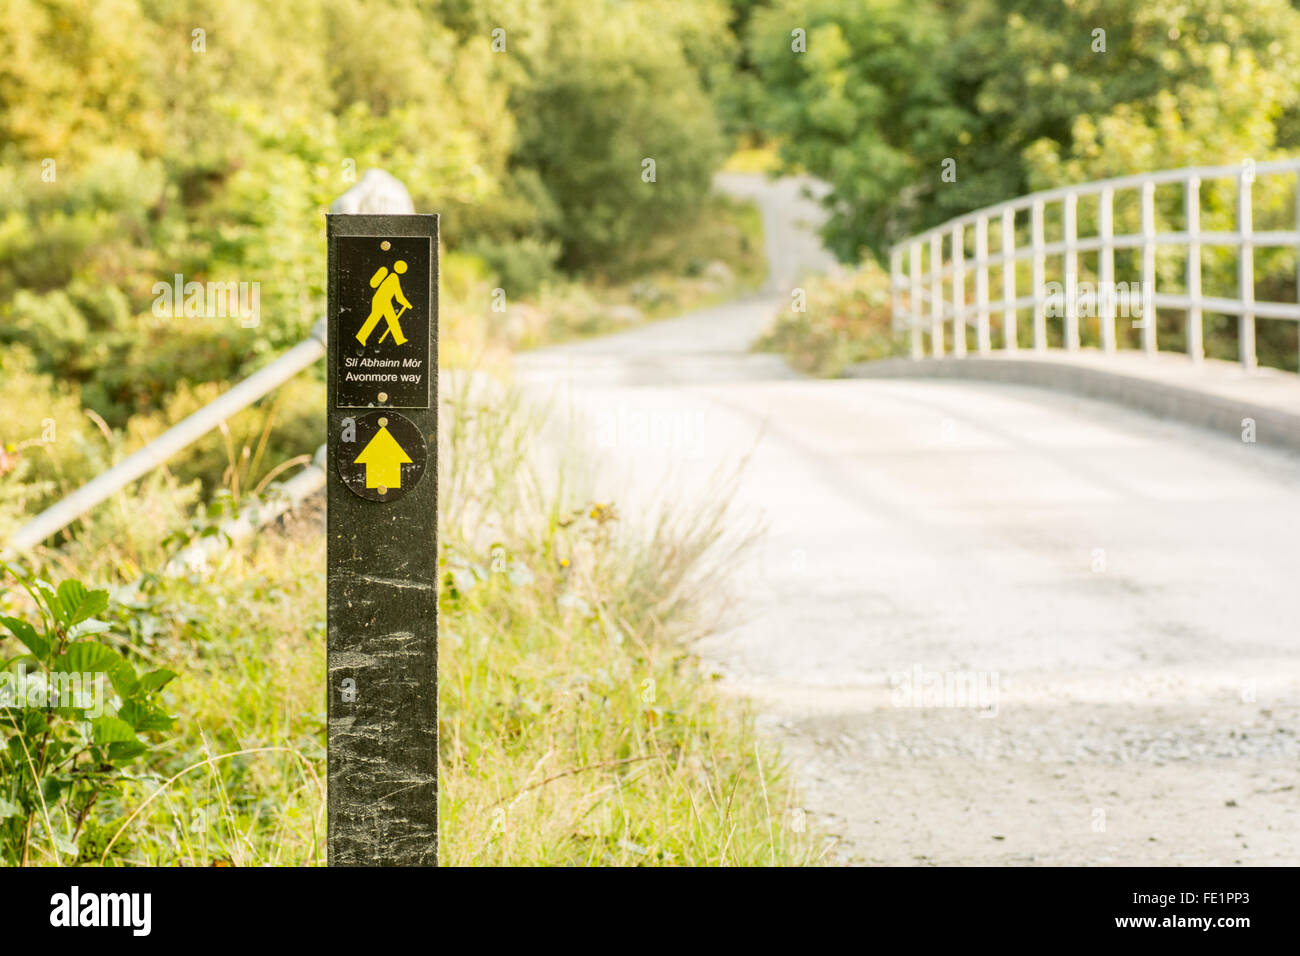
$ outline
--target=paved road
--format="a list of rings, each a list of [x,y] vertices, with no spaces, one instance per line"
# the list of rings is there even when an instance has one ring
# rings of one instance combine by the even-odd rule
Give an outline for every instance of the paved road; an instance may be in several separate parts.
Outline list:
[[[745,351],[802,270],[829,262],[807,236],[817,212],[786,182],[769,191],[753,180],[725,184],[760,196],[780,269],[764,296],[610,337],[521,356],[518,371],[525,387],[556,402],[551,435],[556,446],[587,448],[599,463],[598,494],[619,501],[628,515],[668,496],[684,505],[719,494],[729,473],[734,526],[762,522],[766,532],[730,577],[738,601],[728,629],[701,642],[700,653],[725,675],[724,687],[751,698],[795,765],[808,813],[846,863],[1300,864],[1300,637],[1295,584],[1300,563],[1300,459],[1089,400],[1040,390],[987,383],[922,381],[812,381],[795,376],[778,360]]]

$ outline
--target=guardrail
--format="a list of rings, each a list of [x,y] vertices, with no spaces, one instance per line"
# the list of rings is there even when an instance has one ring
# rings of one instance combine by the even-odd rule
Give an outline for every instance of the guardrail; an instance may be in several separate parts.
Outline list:
[[[929,335],[931,355],[945,355],[945,326],[951,324],[952,355],[967,355],[967,331],[973,321],[977,354],[991,353],[993,318],[1000,319],[1002,349],[1018,349],[1018,311],[1032,310],[1032,349],[1047,350],[1049,312],[1061,314],[1063,349],[1076,352],[1081,346],[1080,319],[1098,318],[1101,350],[1117,350],[1116,313],[1140,315],[1141,347],[1148,355],[1158,350],[1155,309],[1174,309],[1186,312],[1186,352],[1196,362],[1204,357],[1203,317],[1206,312],[1238,317],[1239,362],[1248,370],[1256,367],[1255,323],[1258,318],[1300,322],[1300,304],[1255,299],[1254,249],[1266,247],[1300,248],[1300,158],[1231,166],[1195,167],[1133,175],[1038,192],[969,213],[900,242],[891,249],[891,289],[895,329],[910,332],[912,358],[926,355],[924,337]],[[1253,191],[1256,180],[1269,175],[1296,178],[1293,229],[1256,231],[1253,227]],[[1234,295],[1205,295],[1202,286],[1202,252],[1207,247],[1234,247],[1237,251],[1237,288]],[[1226,179],[1235,181],[1235,230],[1201,230],[1203,183]],[[1183,293],[1157,290],[1157,249],[1164,245],[1185,249]],[[1181,185],[1183,230],[1157,231],[1156,188],[1163,185]],[[1115,234],[1115,195],[1135,191],[1140,211],[1138,232]],[[1115,282],[1115,251],[1136,249],[1140,262],[1134,282]],[[1080,197],[1097,197],[1096,235],[1078,235]],[[1097,253],[1096,285],[1080,282],[1079,255]],[[1048,242],[1045,235],[1048,210],[1059,204],[1060,240]],[[1017,262],[1030,262],[1030,294],[1017,294]],[[990,266],[1000,267],[1000,297],[990,300]],[[1060,256],[1059,283],[1047,283],[1047,259]],[[1017,215],[1027,212],[1028,243],[1017,241]],[[998,251],[989,253],[989,223],[998,222]]]
[[[321,316],[305,340],[157,437],[150,443],[36,516],[17,530],[4,547],[4,557],[9,558],[36,546],[118,491],[149,472],[198,439],[326,355],[327,319]],[[381,170],[369,170],[358,182],[331,205],[332,213],[412,213],[414,206],[403,183]],[[251,520],[262,524],[286,510],[254,507],[230,521],[226,538],[235,540],[246,534]],[[296,484],[287,499],[295,505],[319,478],[308,468],[308,478]],[[177,556],[183,563],[193,558],[197,552]],[[316,470],[323,485],[318,448]]]

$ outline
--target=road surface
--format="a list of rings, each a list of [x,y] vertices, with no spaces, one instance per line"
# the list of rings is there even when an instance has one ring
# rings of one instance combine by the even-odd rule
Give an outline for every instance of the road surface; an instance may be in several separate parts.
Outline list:
[[[811,237],[818,213],[793,184],[732,177],[723,187],[755,195],[763,209],[775,275],[760,297],[620,334],[519,356],[517,377],[530,393],[553,403],[551,441],[587,451],[597,463],[597,493],[630,514],[668,496],[683,504],[729,493],[736,527],[761,522],[765,533],[729,576],[735,609],[727,628],[696,645],[730,692],[750,698],[791,762],[811,824],[834,840],[833,860],[870,864],[1300,864],[1300,593],[1300,458],[1086,399],[1031,388],[975,382],[808,380],[748,348],[804,272],[831,264]]]

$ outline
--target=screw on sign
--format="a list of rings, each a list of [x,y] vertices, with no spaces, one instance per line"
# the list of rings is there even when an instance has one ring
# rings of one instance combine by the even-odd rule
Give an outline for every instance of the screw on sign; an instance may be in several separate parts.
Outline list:
[[[328,584],[329,860],[332,865],[437,865],[437,658],[437,468],[437,216],[336,214],[329,216],[328,447],[329,452],[327,580]]]

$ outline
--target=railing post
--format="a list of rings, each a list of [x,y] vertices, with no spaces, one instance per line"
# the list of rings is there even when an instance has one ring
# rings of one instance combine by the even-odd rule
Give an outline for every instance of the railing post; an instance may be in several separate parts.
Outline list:
[[[941,272],[942,252],[942,234],[937,232],[931,235],[929,271],[931,282],[931,338],[932,354],[936,357],[943,357],[944,352],[943,308],[944,304],[943,291],[943,280]]]
[[[1045,243],[1044,220],[1044,205],[1042,199],[1034,199],[1031,209],[1031,228],[1032,274],[1034,309],[1033,346],[1036,351],[1044,351],[1047,345],[1046,328],[1045,257],[1043,250]]]
[[[1238,175],[1237,219],[1239,238],[1239,297],[1243,306],[1239,321],[1239,354],[1241,364],[1247,369],[1254,369],[1256,365],[1254,298],[1254,281],[1252,233],[1253,229],[1251,175],[1245,167]]]
[[[1188,234],[1186,262],[1186,285],[1189,302],[1187,313],[1187,352],[1193,362],[1199,362],[1204,358],[1203,337],[1203,320],[1201,298],[1200,182],[1199,177],[1191,176],[1186,180],[1184,194],[1186,230]]]
[[[1078,307],[1077,300],[1078,279],[1077,228],[1077,194],[1068,191],[1063,201],[1063,228],[1065,248],[1063,258],[1065,313],[1064,344],[1067,351],[1078,351],[1080,343]]]
[[[953,353],[955,357],[964,357],[966,353],[965,286],[965,264],[963,227],[958,223],[952,230],[953,284],[953,310],[954,314]]]
[[[1014,224],[1015,210],[1009,207],[1003,210],[1001,224],[1001,248],[1003,268],[1002,294],[1004,305],[1003,314],[1004,330],[1004,349],[1015,350],[1017,346],[1017,311],[1015,305],[1016,286],[1015,267],[1015,235]]]
[[[1141,269],[1143,317],[1141,325],[1143,350],[1150,355],[1157,350],[1156,329],[1156,319],[1154,303],[1155,279],[1155,233],[1154,198],[1155,186],[1153,182],[1147,181],[1141,185],[1141,211],[1142,261]]]
[[[920,242],[911,242],[909,248],[910,305],[908,310],[911,344],[911,355],[914,360],[923,357],[923,346],[921,326],[920,322],[922,315],[921,309],[922,303],[920,278],[921,274],[921,256],[922,248]]]
[[[891,330],[897,332],[903,319],[901,304],[901,296],[899,290],[901,281],[900,252],[896,246],[890,249],[890,284],[891,306]]]
[[[1113,353],[1116,349],[1116,302],[1114,272],[1113,216],[1113,187],[1102,188],[1099,198],[1099,232],[1101,243],[1099,251],[1099,288],[1097,297],[1101,342],[1104,353]]]
[[[979,217],[976,222],[975,253],[977,261],[976,283],[977,333],[977,347],[980,355],[987,355],[991,348],[989,308],[988,255],[987,217]]]
[[[902,283],[901,262],[901,248],[895,245],[890,251],[890,268],[891,332],[897,334],[907,320],[902,304],[901,287]]]

